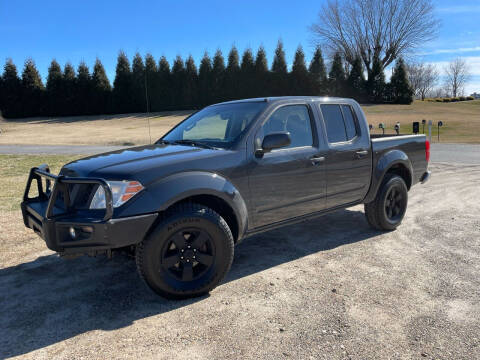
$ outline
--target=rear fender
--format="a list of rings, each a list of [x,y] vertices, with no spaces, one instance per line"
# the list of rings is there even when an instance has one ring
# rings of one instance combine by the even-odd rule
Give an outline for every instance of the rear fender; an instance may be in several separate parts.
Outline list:
[[[407,170],[411,179],[414,171],[413,170],[412,165],[407,155],[403,151],[395,149],[396,150],[391,150],[381,155],[377,162],[375,167],[372,173],[372,178],[370,188],[364,200],[365,203],[372,202],[375,198],[380,186],[381,185],[386,173],[394,166],[400,164],[404,166]]]

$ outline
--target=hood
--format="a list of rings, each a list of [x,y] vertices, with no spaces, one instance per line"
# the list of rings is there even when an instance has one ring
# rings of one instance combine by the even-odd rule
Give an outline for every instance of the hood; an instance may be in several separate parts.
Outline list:
[[[62,169],[61,174],[66,176],[89,177],[100,177],[111,180],[131,180],[138,179],[139,175],[147,170],[164,168],[168,165],[178,164],[181,163],[185,165],[200,158],[209,157],[227,151],[223,150],[214,150],[181,145],[159,144],[140,146],[91,156],[74,161],[65,165]]]

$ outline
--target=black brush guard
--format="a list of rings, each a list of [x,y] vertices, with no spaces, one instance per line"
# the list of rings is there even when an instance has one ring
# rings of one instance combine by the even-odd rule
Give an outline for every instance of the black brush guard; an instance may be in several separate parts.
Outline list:
[[[103,179],[97,178],[67,177],[60,175],[59,176],[51,174],[48,165],[42,165],[38,167],[31,168],[22,202],[26,203],[40,201],[48,201],[45,216],[46,219],[51,219],[54,215],[54,208],[59,194],[62,193],[64,201],[64,207],[67,213],[73,210],[71,205],[68,184],[97,184],[103,187],[106,199],[106,208],[103,220],[107,221],[111,219],[113,215],[113,197],[111,189],[107,182]],[[29,198],[29,193],[33,180],[36,180],[39,197],[34,198]],[[42,177],[46,178],[46,187],[45,192],[43,189]],[[53,190],[51,190],[51,181],[54,181]]]
[[[62,253],[82,253],[95,254],[110,249],[137,244],[141,241],[158,215],[157,213],[114,219],[113,196],[112,191],[106,180],[99,178],[71,177],[51,174],[47,165],[31,168],[21,205],[24,224],[45,240],[47,247],[52,250]],[[105,194],[106,206],[104,214],[100,211],[78,211],[72,204],[68,186],[72,184],[91,184],[102,186]],[[29,193],[34,181],[36,182],[38,196],[30,198]],[[41,179],[45,178],[45,189]],[[60,194],[64,202],[60,202]],[[71,236],[74,229],[75,237]]]

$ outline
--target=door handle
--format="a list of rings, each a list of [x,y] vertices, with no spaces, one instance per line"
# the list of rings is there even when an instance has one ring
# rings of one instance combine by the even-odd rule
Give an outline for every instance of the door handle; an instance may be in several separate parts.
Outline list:
[[[316,155],[312,157],[311,156],[310,160],[312,163],[312,165],[316,165],[321,163],[325,161],[325,157]]]
[[[360,150],[362,151],[357,151],[356,154],[356,158],[361,158],[367,155],[368,155],[368,151],[366,150]]]

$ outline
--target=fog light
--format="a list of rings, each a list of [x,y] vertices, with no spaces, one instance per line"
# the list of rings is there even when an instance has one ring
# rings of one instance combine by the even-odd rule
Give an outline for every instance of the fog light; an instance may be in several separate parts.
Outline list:
[[[76,235],[76,231],[75,231],[74,227],[70,227],[69,229],[69,233],[72,239],[75,239]]]
[[[81,231],[85,233],[92,233],[93,231],[93,227],[89,226],[83,226],[82,228],[81,226]]]

